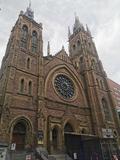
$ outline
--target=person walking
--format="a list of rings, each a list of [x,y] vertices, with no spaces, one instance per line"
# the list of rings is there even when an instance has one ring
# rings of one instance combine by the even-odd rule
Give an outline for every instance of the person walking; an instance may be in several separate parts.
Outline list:
[[[112,155],[112,160],[118,160],[117,156],[116,155]]]

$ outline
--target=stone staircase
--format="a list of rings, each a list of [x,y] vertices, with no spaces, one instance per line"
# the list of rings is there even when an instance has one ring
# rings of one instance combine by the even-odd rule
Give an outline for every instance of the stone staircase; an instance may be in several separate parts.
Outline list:
[[[21,151],[17,152],[19,151],[12,153],[12,160],[25,160],[26,158],[26,153],[23,151]]]
[[[54,155],[49,155],[48,158],[50,160],[71,160],[73,159],[66,154],[56,154]]]
[[[14,152],[9,152],[7,156],[6,160],[26,160],[26,155],[31,155],[32,159],[33,160],[35,160],[35,158],[33,154],[34,153],[27,153],[24,151],[16,151]]]
[[[8,155],[6,160],[26,160],[26,155],[31,155],[32,159],[33,160],[35,160],[35,151],[34,153],[32,152],[26,153],[26,151],[17,151],[13,152],[10,152],[6,155]],[[45,160],[72,160],[72,158],[70,158],[67,154],[63,153],[58,153],[50,155],[47,155],[47,153],[44,153],[43,151],[39,153],[42,159]]]

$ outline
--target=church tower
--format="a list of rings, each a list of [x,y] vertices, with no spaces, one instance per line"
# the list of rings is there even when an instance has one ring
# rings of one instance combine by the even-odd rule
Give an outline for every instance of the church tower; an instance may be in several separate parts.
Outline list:
[[[95,45],[89,29],[87,25],[85,30],[84,26],[80,23],[80,22],[78,17],[76,15],[72,34],[71,34],[69,29],[69,35],[68,33],[69,39],[69,49],[70,57],[77,71],[81,77],[83,81],[85,87],[85,91],[89,106],[90,106],[91,110],[91,116],[93,124],[93,134],[97,135],[101,140],[101,145],[102,143],[104,149],[103,152],[107,151],[109,146],[108,144],[111,143],[110,145],[112,146],[114,144],[118,137],[120,131],[120,127],[116,111],[114,106],[115,106],[111,93],[107,80],[107,76],[97,53]],[[111,139],[108,138],[110,138],[111,135]]]
[[[0,86],[1,84],[0,91],[0,139],[6,142],[11,143],[17,142],[16,147],[20,149],[24,148],[27,143],[33,144],[36,136],[35,134],[37,130],[37,117],[38,103],[37,99],[42,95],[42,90],[40,88],[42,81],[42,61],[43,51],[42,28],[42,24],[40,23],[38,24],[34,19],[34,13],[29,5],[25,13],[21,11],[17,21],[11,32],[6,51],[5,55],[3,59],[0,74]]]
[[[12,30],[8,43],[5,55],[3,59],[0,74],[0,140],[9,144],[16,143],[16,150],[24,150],[27,144],[31,144],[35,147],[40,145],[47,149],[49,153],[54,155],[65,153],[64,157],[66,157],[66,153],[74,159],[81,159],[88,160],[94,153],[99,155],[100,159],[107,160],[111,159],[111,155],[117,153],[118,146],[117,144],[119,135],[120,127],[114,106],[114,102],[107,81],[107,77],[96,50],[89,28],[86,25],[86,29],[81,23],[76,15],[73,31],[68,33],[69,39],[69,56],[65,51],[64,47],[57,53],[53,57],[50,53],[50,45],[48,41],[48,52],[47,56],[43,56],[42,24],[38,24],[34,19],[34,14],[30,4],[26,11],[26,12],[21,11],[17,21]]]

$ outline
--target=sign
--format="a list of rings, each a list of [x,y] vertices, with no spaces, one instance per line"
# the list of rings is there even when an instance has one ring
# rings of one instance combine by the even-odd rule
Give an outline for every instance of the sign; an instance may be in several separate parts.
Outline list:
[[[43,140],[38,140],[38,144],[40,145],[43,144]]]
[[[3,147],[2,149],[0,146],[0,160],[6,160],[7,150],[8,149]]]
[[[77,153],[73,153],[74,160],[77,160]]]
[[[39,129],[38,134],[37,136],[39,140],[42,140],[44,136],[43,132],[44,131],[40,130]]]
[[[26,155],[26,160],[32,160],[32,159],[31,155]]]
[[[11,149],[13,152],[16,148],[16,143],[12,143],[11,145]]]
[[[102,128],[102,133],[104,138],[113,138],[113,133],[112,129],[108,129]]]

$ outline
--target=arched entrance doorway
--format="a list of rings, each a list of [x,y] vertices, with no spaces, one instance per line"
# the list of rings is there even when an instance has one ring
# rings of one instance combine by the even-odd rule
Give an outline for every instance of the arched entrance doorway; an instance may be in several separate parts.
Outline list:
[[[13,130],[12,141],[12,143],[16,143],[16,148],[17,150],[21,150],[24,149],[25,144],[26,132],[26,127],[24,123],[23,122],[19,122],[14,126]]]
[[[29,135],[28,134],[28,130],[30,132],[29,126],[27,122],[25,120],[21,119],[22,120],[17,121],[13,127],[12,134],[12,143],[15,143],[16,145],[16,150],[21,150],[25,148],[27,138]]]
[[[53,147],[55,149],[53,150],[57,149],[58,141],[58,129],[56,128],[54,128],[52,132]]]
[[[59,134],[60,131],[58,126],[55,126],[52,130],[52,151],[54,154],[58,153],[60,148],[59,149],[60,145],[59,147],[60,143],[60,132]]]
[[[70,123],[66,123],[65,127],[64,128],[64,133],[69,132],[74,132],[72,125]]]
[[[73,131],[74,133],[74,130],[71,124],[70,123],[66,123],[64,127],[64,142],[65,152],[71,156],[72,154],[72,146],[71,143],[72,145],[72,140],[71,135]]]

